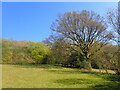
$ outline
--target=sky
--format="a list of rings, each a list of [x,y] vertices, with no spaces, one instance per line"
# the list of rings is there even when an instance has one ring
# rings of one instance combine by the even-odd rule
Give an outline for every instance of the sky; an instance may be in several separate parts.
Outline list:
[[[2,5],[2,38],[18,40],[19,41],[24,40],[37,42],[42,41],[49,37],[49,34],[50,36],[52,32],[50,29],[52,22],[57,18],[57,14],[60,13],[68,12],[72,11],[91,10],[101,15],[102,16],[106,16],[106,10],[108,10],[110,8],[114,8],[117,6],[117,2],[3,2]]]

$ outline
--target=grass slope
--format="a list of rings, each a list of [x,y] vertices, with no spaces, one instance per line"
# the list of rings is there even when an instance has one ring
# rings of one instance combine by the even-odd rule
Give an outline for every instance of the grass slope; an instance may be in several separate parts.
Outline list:
[[[92,72],[85,71],[76,69],[66,68],[61,67],[57,66],[45,65],[3,65],[2,67],[3,71],[2,73],[3,77],[2,78],[2,82],[3,88],[114,88],[118,89],[120,86],[120,76],[114,75],[100,74]]]

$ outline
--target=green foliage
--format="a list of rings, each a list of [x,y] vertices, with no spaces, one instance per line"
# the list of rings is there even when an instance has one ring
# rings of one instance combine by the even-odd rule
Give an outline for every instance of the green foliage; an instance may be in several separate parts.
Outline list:
[[[2,50],[2,63],[11,63],[12,61],[12,51],[13,47],[11,47],[11,42],[7,40],[3,40],[2,43],[2,48],[1,46]]]
[[[107,45],[98,52],[96,52],[94,56],[93,55],[91,59],[92,65],[93,68],[106,69],[112,69],[112,70],[116,69],[118,61],[118,55],[116,53],[118,49],[117,50],[117,46],[113,45]]]
[[[2,42],[2,63],[15,64],[39,64],[43,63],[48,64],[46,63],[51,63],[53,62],[49,60],[51,60],[51,52],[49,48],[43,43],[41,42],[21,41],[16,41],[3,39]]]

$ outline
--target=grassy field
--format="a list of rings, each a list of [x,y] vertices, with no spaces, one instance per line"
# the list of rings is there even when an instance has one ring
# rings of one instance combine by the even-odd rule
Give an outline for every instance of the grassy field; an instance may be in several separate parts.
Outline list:
[[[3,65],[2,68],[3,72],[2,73],[2,87],[5,88],[119,88],[120,86],[120,76],[116,75],[99,74],[94,72],[90,72],[77,69],[65,68],[57,66],[45,65]]]

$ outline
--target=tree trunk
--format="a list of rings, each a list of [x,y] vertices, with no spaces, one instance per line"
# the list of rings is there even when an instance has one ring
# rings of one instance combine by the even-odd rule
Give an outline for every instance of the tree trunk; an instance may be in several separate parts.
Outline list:
[[[87,60],[84,60],[83,63],[83,68],[89,70],[91,70],[92,69],[91,64],[91,62]]]
[[[80,67],[81,65],[81,68],[85,69],[90,70],[92,69],[90,59],[89,61],[89,56],[87,52],[82,52],[85,54],[81,55],[79,52],[79,60],[81,63]],[[81,59],[81,57],[82,57],[82,58]]]
[[[88,71],[89,70],[91,70],[92,69],[91,64],[91,63],[88,53],[86,53],[85,56],[86,63]]]
[[[107,67],[105,70],[108,75],[108,72]]]

